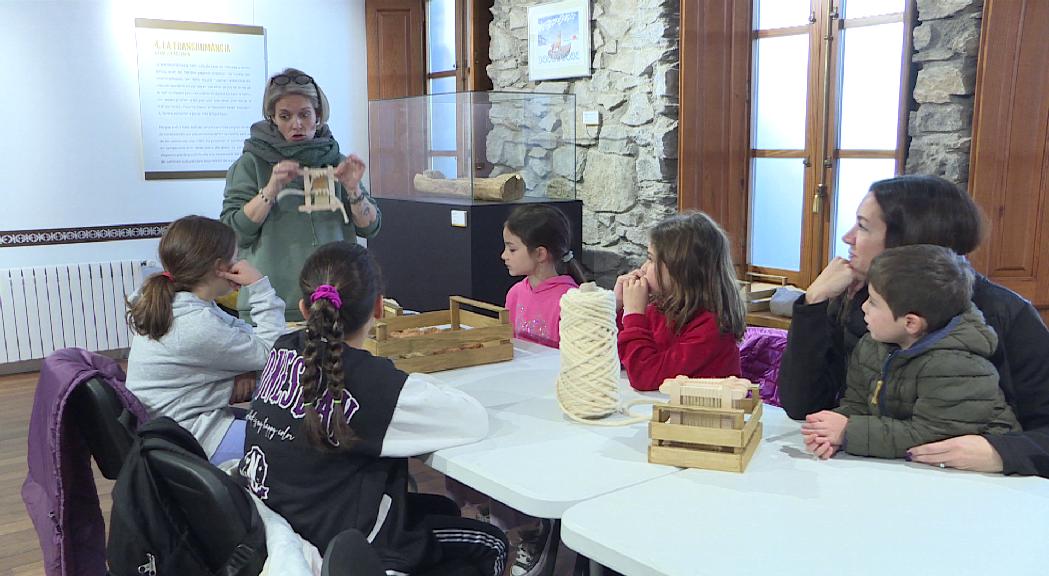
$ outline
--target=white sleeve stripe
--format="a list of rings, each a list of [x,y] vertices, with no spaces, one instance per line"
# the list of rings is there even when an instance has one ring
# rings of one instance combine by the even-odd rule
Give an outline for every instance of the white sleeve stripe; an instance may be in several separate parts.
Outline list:
[[[371,530],[366,539],[370,544],[372,542],[384,524],[392,505],[392,499],[388,494],[383,494],[379,506],[375,522]]]

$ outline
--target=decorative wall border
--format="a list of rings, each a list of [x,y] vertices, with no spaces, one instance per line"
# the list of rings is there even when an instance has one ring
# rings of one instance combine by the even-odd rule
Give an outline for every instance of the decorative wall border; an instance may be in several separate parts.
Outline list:
[[[0,247],[18,247],[84,243],[157,238],[161,237],[169,223],[149,223],[88,227],[6,231],[0,231]]]

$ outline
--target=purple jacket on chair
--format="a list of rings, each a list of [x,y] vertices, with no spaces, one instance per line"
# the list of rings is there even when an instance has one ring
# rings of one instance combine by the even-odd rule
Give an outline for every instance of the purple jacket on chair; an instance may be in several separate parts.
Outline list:
[[[79,384],[96,377],[104,381],[116,391],[127,408],[141,423],[149,419],[145,408],[124,386],[125,374],[115,360],[79,348],[66,348],[49,355],[43,362],[35,395],[28,433],[28,476],[22,487],[22,497],[38,534],[44,559],[45,571],[48,576],[96,576],[105,574],[105,528],[91,466],[91,458],[86,443],[63,412],[70,394]]]
[[[763,401],[769,405],[780,406],[778,390],[778,381],[780,360],[786,347],[787,337],[787,331],[781,329],[762,327],[748,327],[746,331],[740,349],[742,376],[754,383],[760,385],[760,394]]]

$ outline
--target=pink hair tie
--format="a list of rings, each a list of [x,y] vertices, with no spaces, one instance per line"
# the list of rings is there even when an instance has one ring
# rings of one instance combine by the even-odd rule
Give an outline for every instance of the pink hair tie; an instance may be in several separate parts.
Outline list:
[[[160,274],[163,276],[170,282],[174,282],[174,279],[170,272],[165,271]]]
[[[337,290],[334,286],[327,284],[322,284],[314,290],[311,296],[311,303],[315,303],[318,299],[325,299],[331,302],[334,308],[338,311],[341,307],[341,298]]]

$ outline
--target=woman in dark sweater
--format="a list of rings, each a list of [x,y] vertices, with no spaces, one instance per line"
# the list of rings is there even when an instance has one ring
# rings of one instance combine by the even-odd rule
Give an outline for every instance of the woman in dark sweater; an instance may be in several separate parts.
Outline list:
[[[965,256],[980,244],[982,229],[979,210],[969,195],[946,180],[930,176],[903,176],[875,182],[858,208],[856,224],[842,238],[850,246],[849,259],[835,258],[795,303],[787,347],[781,363],[779,390],[782,403],[789,416],[799,420],[811,413],[836,407],[844,389],[847,362],[857,342],[867,331],[861,306],[867,298],[866,276],[871,260],[887,248],[913,244],[934,244],[948,247]],[[915,462],[986,472],[1049,476],[1049,331],[1030,303],[1012,291],[977,274],[972,299],[1000,338],[991,360],[1000,373],[1000,386],[1025,431],[1001,435],[963,436],[912,448]]]

